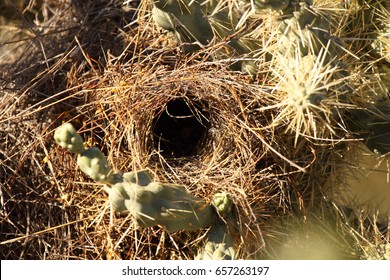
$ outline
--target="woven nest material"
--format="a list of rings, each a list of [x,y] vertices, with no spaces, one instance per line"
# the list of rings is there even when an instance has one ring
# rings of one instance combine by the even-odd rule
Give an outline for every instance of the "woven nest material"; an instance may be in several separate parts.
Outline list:
[[[248,256],[263,247],[263,227],[267,228],[267,220],[296,202],[294,197],[299,190],[293,190],[294,178],[313,162],[313,154],[305,152],[307,159],[298,154],[288,154],[288,145],[293,145],[293,137],[280,134],[280,139],[274,133],[274,128],[270,125],[273,111],[257,113],[253,109],[265,106],[270,94],[245,81],[245,77],[235,75],[221,65],[204,63],[191,64],[185,59],[181,60],[178,53],[153,50],[146,56],[134,57],[135,63],[108,66],[104,74],[92,79],[89,76],[80,92],[85,92],[86,103],[82,105],[83,115],[77,115],[68,121],[74,123],[90,144],[96,145],[105,152],[113,169],[119,171],[150,169],[158,181],[183,185],[194,195],[210,201],[214,193],[227,192],[232,195],[236,206],[235,213],[238,222],[234,225],[242,256]],[[178,258],[191,258],[194,252],[184,250],[188,245],[201,237],[205,232],[192,233],[192,238],[174,248],[164,246],[165,253],[154,253],[158,248],[149,248],[150,253],[146,258],[155,258],[160,254],[171,259],[174,251]],[[136,234],[135,226],[130,222],[132,230],[124,235],[121,244],[131,243],[131,234]],[[165,233],[160,229],[154,229],[152,236],[159,241]],[[49,158],[52,162],[58,160],[57,167],[61,164],[62,159]],[[181,234],[176,242],[183,242]],[[114,225],[118,225],[121,220],[115,220]],[[175,66],[169,63],[175,58]],[[104,217],[109,218],[107,210]],[[131,259],[138,255],[130,255]]]
[[[100,148],[115,171],[133,171],[149,169],[157,181],[183,185],[192,194],[210,201],[215,193],[228,192],[233,197],[235,221],[229,225],[234,235],[238,258],[276,257],[268,240],[276,240],[279,246],[286,237],[283,228],[305,219],[312,208],[317,214],[330,207],[323,198],[322,186],[333,166],[332,149],[336,142],[330,131],[321,128],[322,120],[317,120],[321,138],[301,134],[297,142],[297,132],[291,129],[287,119],[276,124],[274,120],[280,113],[280,99],[261,78],[257,79],[230,70],[231,61],[215,61],[211,59],[219,46],[211,47],[192,55],[185,55],[163,35],[158,31],[150,20],[149,8],[144,1],[136,8],[122,6],[122,1],[61,1],[52,14],[54,3],[47,1],[47,13],[52,15],[32,30],[38,32],[41,25],[47,27],[33,38],[26,38],[25,52],[3,64],[0,130],[1,189],[2,193],[1,257],[12,259],[194,259],[207,231],[167,233],[162,227],[138,228],[130,216],[110,212],[108,201],[101,184],[92,181],[77,169],[75,157],[53,143],[53,130],[63,122],[71,122],[86,141],[86,145]]]

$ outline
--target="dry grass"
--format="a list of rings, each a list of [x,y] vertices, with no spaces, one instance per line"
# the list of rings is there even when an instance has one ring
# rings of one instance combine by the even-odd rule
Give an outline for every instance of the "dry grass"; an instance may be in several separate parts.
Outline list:
[[[235,205],[234,237],[239,258],[290,258],[279,248],[289,246],[285,242],[301,231],[288,226],[314,230],[314,244],[319,232],[325,232],[329,241],[344,249],[341,253],[324,255],[328,258],[363,258],[363,246],[377,244],[379,236],[388,239],[372,222],[369,229],[352,223],[360,220],[352,213],[345,215],[344,210],[324,200],[323,185],[334,165],[334,148],[342,147],[342,140],[348,136],[341,120],[336,134],[330,128],[325,134],[321,126],[330,123],[328,107],[298,108],[288,100],[287,93],[295,89],[296,75],[302,74],[288,62],[293,71],[280,73],[285,65],[263,64],[270,76],[252,77],[233,72],[228,68],[231,61],[211,59],[223,45],[210,46],[192,55],[184,55],[168,36],[156,29],[149,15],[147,1],[142,1],[137,11],[129,6],[123,7],[121,1],[88,1],[64,0],[55,6],[53,1],[47,0],[43,14],[50,16],[36,20],[30,28],[28,37],[7,44],[8,50],[16,46],[22,49],[16,58],[9,56],[1,63],[0,132],[0,169],[1,203],[0,254],[3,259],[194,259],[206,231],[167,233],[161,227],[139,229],[127,215],[110,213],[107,197],[100,185],[90,180],[77,169],[75,157],[53,143],[53,130],[63,122],[72,122],[89,146],[95,145],[105,153],[112,168],[117,171],[150,169],[158,181],[185,185],[192,194],[210,200],[215,192],[226,191],[232,195]],[[338,72],[319,59],[312,71],[307,71],[313,92],[322,91],[331,76]],[[333,102],[336,96],[327,96],[327,102],[337,109],[348,107]],[[341,78],[329,87],[336,89],[345,80]],[[192,125],[197,127],[187,132],[181,129]],[[195,135],[198,141],[185,141]],[[177,149],[174,144],[187,143]]]

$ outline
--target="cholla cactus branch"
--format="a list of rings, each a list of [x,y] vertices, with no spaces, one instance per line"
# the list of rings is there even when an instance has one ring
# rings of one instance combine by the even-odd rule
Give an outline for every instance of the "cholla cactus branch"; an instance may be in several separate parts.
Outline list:
[[[206,237],[207,239],[204,247],[201,252],[197,255],[196,259],[201,260],[231,260],[235,258],[234,241],[232,236],[226,223],[220,218],[211,228]],[[219,215],[224,219],[233,219],[232,214],[232,210],[233,202],[231,197],[228,193],[224,192],[225,193],[219,193],[214,195],[213,200],[213,204]]]
[[[88,149],[83,152],[78,156],[77,163],[80,169],[87,175],[93,179],[102,183],[107,184],[113,184],[113,173],[111,169],[108,165],[107,159],[105,157],[97,147],[93,147]]]
[[[162,184],[157,182],[153,182],[146,186],[141,186],[133,184],[126,182],[115,184],[109,191],[109,198],[114,210],[121,211],[130,212],[139,226],[148,227],[159,225],[163,226],[170,232],[178,231],[183,229],[192,231],[209,226],[214,222],[214,213],[211,205],[207,204],[205,200],[196,198],[187,192],[185,188],[181,186]]]
[[[85,151],[83,144],[83,140],[81,136],[77,134],[76,130],[74,128],[70,123],[67,123],[56,129],[54,136],[55,141],[62,147],[74,153],[79,154],[80,154]]]
[[[223,224],[217,224],[212,227],[207,235],[207,241],[203,249],[196,257],[197,260],[233,260],[235,257],[234,243],[233,239],[228,230],[227,226]]]
[[[86,150],[82,148],[83,140],[76,132],[74,128],[71,124],[65,124],[56,130],[54,137],[57,143],[78,155],[77,163],[80,169],[91,178],[105,184],[111,185],[111,188],[106,186],[105,189],[108,193],[113,210],[123,212],[130,212],[138,225],[144,227],[149,227],[159,225],[163,226],[170,232],[181,230],[195,230],[209,226],[214,222],[215,213],[211,205],[203,199],[196,198],[192,195],[182,186],[163,184],[154,181],[152,176],[148,171],[132,172],[128,172],[123,174],[113,174],[104,155],[95,146]]]
[[[83,143],[84,141],[81,136],[77,134],[76,130],[74,128],[70,123],[66,123],[57,129],[54,134],[54,138],[57,143],[62,147],[67,149],[72,152],[78,155],[77,163],[80,169],[87,175],[93,179],[105,184],[110,184],[114,183],[113,179],[114,179],[112,170],[109,168],[108,163],[104,155],[100,151],[100,150],[94,147],[87,149],[84,148]]]
[[[245,0],[248,2],[252,2],[257,9],[266,9],[279,10],[283,10],[287,9],[290,5],[290,0]]]
[[[225,193],[218,193],[214,195],[213,200],[213,204],[217,211],[220,216],[225,217],[231,213],[232,209],[233,202],[231,197],[228,193],[224,192]]]

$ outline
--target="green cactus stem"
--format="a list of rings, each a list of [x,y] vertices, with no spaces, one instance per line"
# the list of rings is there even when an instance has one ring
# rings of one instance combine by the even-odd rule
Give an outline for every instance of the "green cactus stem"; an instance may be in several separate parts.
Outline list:
[[[222,193],[218,193],[214,195],[212,203],[213,205],[216,209],[218,213],[221,217],[226,217],[230,214],[231,214],[233,203],[232,199],[229,193],[224,192]]]
[[[297,53],[301,54],[302,56],[311,55],[318,55],[325,50],[326,58],[325,62],[337,62],[342,50],[339,46],[338,39],[330,34],[331,24],[331,20],[330,15],[323,12],[316,11],[315,8],[310,7],[307,2],[300,2],[297,7],[297,11],[293,12],[293,16],[286,19],[280,24],[279,31],[280,36],[279,47],[279,53],[286,55],[293,56]]]
[[[195,51],[215,41],[227,40],[226,48],[221,49],[217,56],[220,58],[230,58],[234,56],[246,54],[260,48],[259,41],[253,39],[233,36],[236,31],[236,27],[238,23],[238,18],[237,14],[221,5],[220,1],[211,0],[206,2],[195,0],[155,0],[153,3],[152,15],[155,22],[158,26],[172,33],[178,42],[182,43],[183,50],[188,53]],[[234,70],[240,70],[240,65],[234,65]]]
[[[290,5],[290,0],[246,0],[246,2],[253,2],[254,6],[258,9],[266,9],[279,10],[283,10],[287,9]]]
[[[214,54],[214,58],[219,59],[236,58],[237,62],[232,65],[233,70],[244,72],[255,75],[258,69],[256,61],[262,49],[262,41],[252,29],[245,31],[237,27],[243,15],[254,7],[258,10],[270,9],[279,10],[284,13],[284,20],[276,21],[275,28],[279,38],[275,49],[279,54],[293,56],[298,53],[303,56],[310,55],[318,55],[326,51],[326,62],[337,62],[342,50],[340,40],[330,34],[331,24],[331,14],[311,7],[312,1],[268,0],[256,0],[252,1],[246,0],[249,4],[244,7],[247,11],[240,11],[221,1],[212,0],[203,2],[198,0],[152,0],[153,4],[152,15],[157,25],[174,34],[178,42],[183,43],[184,52],[192,52],[213,42],[226,41],[225,48],[220,48],[218,53]],[[276,54],[272,52],[267,56]],[[245,25],[240,23],[241,27]]]
[[[87,175],[91,178],[102,183],[107,184],[113,184],[113,173],[111,169],[108,165],[107,159],[105,157],[97,147],[93,147],[86,150],[78,155],[77,163],[79,168]]]
[[[65,124],[55,131],[54,138],[57,143],[72,152],[78,154],[77,162],[80,169],[87,175],[93,179],[100,182],[111,186],[112,187],[105,186],[113,210],[123,212],[130,212],[138,225],[142,227],[149,227],[158,225],[163,226],[170,232],[181,230],[188,230],[192,231],[209,226],[213,223],[215,216],[214,208],[203,199],[197,198],[190,194],[183,186],[163,184],[153,181],[153,177],[151,173],[145,170],[137,172],[129,172],[122,174],[114,174],[108,165],[107,159],[95,146],[85,150],[83,147],[83,140],[76,132],[75,128],[70,124]]]
[[[74,153],[79,154],[80,154],[85,151],[83,144],[83,140],[81,136],[77,134],[76,130],[74,128],[70,123],[67,123],[57,128],[54,134],[54,138],[57,143],[62,147]]]
[[[218,223],[212,227],[208,233],[206,237],[207,241],[202,251],[196,256],[195,260],[233,260],[235,257],[234,242],[232,237],[226,225]]]
[[[57,129],[54,134],[54,138],[57,143],[62,147],[78,155],[77,162],[80,169],[87,175],[93,179],[102,183],[107,184],[111,184],[114,182],[114,178],[113,173],[104,155],[95,147],[85,149],[83,145],[83,140],[81,136],[77,134],[76,130],[74,128],[70,123],[66,123]]]
[[[225,193],[218,193],[214,195],[212,203],[219,215],[223,219],[218,219],[214,225],[210,229],[206,237],[207,240],[204,247],[201,251],[196,257],[197,260],[232,260],[235,258],[234,241],[227,224],[225,219],[229,220],[233,220],[232,211],[233,201],[231,197],[228,193],[224,192]]]
[[[187,192],[185,188],[181,186],[163,184],[155,182],[150,183],[146,186],[141,186],[127,182],[114,184],[109,191],[109,198],[114,210],[119,211],[130,212],[139,226],[144,227],[150,227],[158,225],[162,225],[170,232],[181,230],[187,230],[192,231],[209,226],[214,222],[214,213],[212,207],[203,200],[196,198]]]

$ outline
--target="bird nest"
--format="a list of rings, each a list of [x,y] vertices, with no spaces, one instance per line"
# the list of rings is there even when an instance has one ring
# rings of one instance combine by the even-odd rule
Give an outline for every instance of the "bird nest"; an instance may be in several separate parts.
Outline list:
[[[21,39],[26,49],[15,59],[3,64],[0,131],[2,141],[0,145],[2,206],[1,245],[2,258],[16,259],[193,259],[201,246],[207,229],[196,232],[183,231],[168,233],[163,227],[139,228],[127,214],[112,213],[102,184],[94,182],[77,170],[75,157],[53,143],[53,130],[63,122],[71,122],[86,141],[85,146],[97,146],[106,156],[111,167],[120,172],[149,169],[156,181],[182,185],[193,195],[210,201],[215,193],[226,192],[232,196],[234,204],[233,212],[235,220],[231,225],[238,258],[277,257],[272,244],[282,244],[287,237],[282,228],[299,220],[301,226],[312,211],[318,218],[320,212],[335,213],[324,198],[322,186],[333,166],[333,150],[338,140],[323,124],[323,120],[311,115],[310,120],[322,134],[318,135],[298,135],[286,120],[275,122],[276,117],[280,115],[280,96],[276,96],[263,77],[254,77],[231,71],[231,60],[212,60],[213,54],[224,46],[212,46],[187,56],[154,26],[150,18],[149,7],[142,1],[139,7],[121,6],[121,1],[62,1],[52,14],[52,1],[45,1],[48,16],[35,26],[36,36]],[[264,63],[264,69],[271,66]]]

